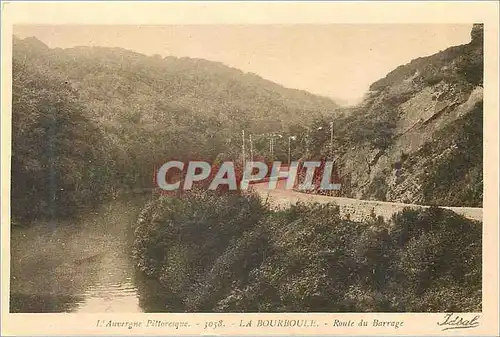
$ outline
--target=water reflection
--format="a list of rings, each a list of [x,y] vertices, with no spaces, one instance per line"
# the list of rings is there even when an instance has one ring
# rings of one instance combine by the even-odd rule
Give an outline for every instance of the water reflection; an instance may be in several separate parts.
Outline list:
[[[28,295],[26,294],[12,293],[10,297],[10,312],[27,313],[46,313],[69,312],[74,311],[77,307],[79,302],[83,302],[83,297],[59,295],[38,295],[34,294]]]
[[[142,312],[138,301],[134,275],[135,275],[133,264],[126,251],[114,251],[106,255],[98,265],[99,267],[90,271],[95,274],[94,277],[98,281],[87,286],[83,294],[85,300],[80,303],[76,311],[89,313],[102,312],[125,312],[129,313]]]
[[[17,312],[124,312],[131,313],[144,311],[139,304],[136,283],[136,274],[133,262],[130,257],[130,227],[136,219],[139,211],[144,202],[144,197],[125,202],[114,202],[105,206],[97,213],[88,214],[82,218],[58,223],[54,229],[45,223],[39,223],[34,226],[22,229],[16,228],[12,230],[11,245],[11,283],[10,312]]]

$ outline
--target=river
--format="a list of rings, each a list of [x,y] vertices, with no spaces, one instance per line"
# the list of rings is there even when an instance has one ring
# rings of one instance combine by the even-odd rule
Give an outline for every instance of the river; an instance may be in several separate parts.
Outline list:
[[[86,312],[91,313],[112,312],[133,313],[144,312],[145,308],[162,308],[162,304],[147,302],[156,300],[148,296],[141,296],[140,289],[147,283],[136,270],[131,255],[132,234],[130,229],[146,199],[142,196],[124,201],[114,201],[103,206],[78,218],[53,222],[41,221],[24,228],[14,227],[11,234],[11,294],[10,312]],[[146,287],[155,287],[150,284]]]

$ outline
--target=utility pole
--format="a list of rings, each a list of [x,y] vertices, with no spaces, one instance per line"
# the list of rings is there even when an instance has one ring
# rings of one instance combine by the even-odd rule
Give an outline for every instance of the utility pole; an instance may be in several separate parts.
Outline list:
[[[246,131],[242,130],[242,159],[243,167],[245,167],[245,158],[246,160],[245,155],[246,155],[245,148],[245,132]]]
[[[292,137],[290,135],[288,138],[288,165],[290,165],[291,161],[291,141]]]
[[[330,140],[330,160],[334,161],[333,160],[333,139],[334,133],[333,126],[333,122],[330,122],[330,131],[331,135]]]
[[[270,142],[270,149],[271,161],[274,161],[274,135],[271,135]]]
[[[310,138],[310,130],[307,130],[306,137],[305,136],[306,148],[306,158],[309,158],[309,154]]]
[[[250,147],[250,160],[252,163],[254,159],[253,156],[253,143],[252,136],[250,133],[249,137]]]

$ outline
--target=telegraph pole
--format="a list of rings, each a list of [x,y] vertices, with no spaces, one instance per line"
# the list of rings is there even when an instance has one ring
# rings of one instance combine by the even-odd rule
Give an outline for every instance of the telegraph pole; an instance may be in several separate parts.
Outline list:
[[[246,155],[245,150],[245,132],[246,131],[242,130],[242,159],[243,167],[245,167],[245,158],[246,160],[245,155]]]
[[[307,130],[305,142],[306,142],[306,158],[309,158],[309,154],[310,138],[310,130]]]
[[[250,147],[250,161],[253,162],[253,143],[252,136],[250,133],[249,137]]]
[[[288,165],[290,165],[291,161],[291,136],[289,136],[288,139]]]
[[[271,157],[271,161],[274,161],[274,135],[271,135],[270,142],[270,147]]]
[[[331,132],[330,137],[331,135],[330,140],[330,158],[333,162],[333,137],[334,133],[333,126],[333,122],[330,122],[330,134]]]

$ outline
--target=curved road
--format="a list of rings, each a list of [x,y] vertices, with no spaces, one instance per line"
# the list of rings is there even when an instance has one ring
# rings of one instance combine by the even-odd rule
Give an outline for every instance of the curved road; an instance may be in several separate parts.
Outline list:
[[[382,216],[387,220],[394,214],[406,207],[419,208],[426,208],[431,207],[421,205],[379,201],[363,200],[341,197],[335,197],[302,193],[291,190],[287,190],[283,188],[284,183],[281,179],[278,183],[278,188],[273,190],[268,190],[268,182],[257,183],[251,184],[255,189],[264,199],[269,198],[273,206],[280,207],[288,207],[298,201],[308,202],[330,203],[335,202],[340,208],[341,214],[348,215],[353,220],[361,220],[370,215],[372,211],[378,216]],[[477,220],[482,222],[482,208],[462,207],[441,207],[453,211],[470,219]]]

